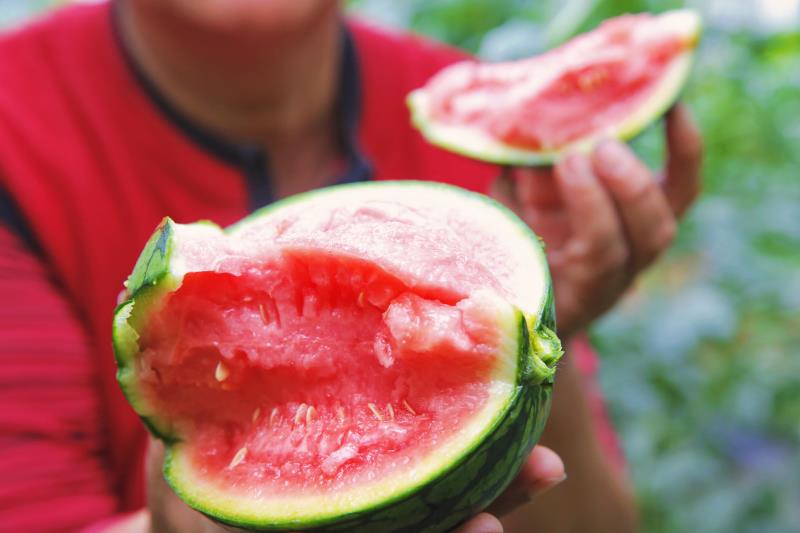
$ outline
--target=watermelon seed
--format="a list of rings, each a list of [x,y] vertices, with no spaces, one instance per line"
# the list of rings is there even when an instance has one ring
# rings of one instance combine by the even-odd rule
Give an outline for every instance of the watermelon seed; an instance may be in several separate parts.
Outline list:
[[[368,403],[368,406],[377,420],[379,421],[383,421],[383,418],[374,403]]]
[[[256,422],[260,415],[260,408],[256,408],[253,412],[252,415],[251,420],[254,424]]]
[[[345,413],[343,408],[341,405],[337,405],[336,408],[337,416],[340,423],[344,423],[345,421]]]
[[[246,447],[241,447],[234,456],[229,465],[228,468],[232,469],[238,465],[244,460],[246,456],[248,451]]]
[[[608,76],[607,72],[605,70],[597,69],[583,74],[584,75],[579,76],[577,81],[580,91],[587,92],[602,84]]]
[[[395,415],[394,410],[391,404],[387,404],[387,410],[389,414],[390,419],[393,421],[395,420]]]
[[[409,404],[406,400],[403,400],[403,404],[405,408],[410,414],[414,415],[418,414],[415,411]]]
[[[316,410],[313,406],[310,406],[306,411],[306,422],[309,426],[311,424],[314,418]]]
[[[364,307],[365,294],[364,291],[361,291],[358,296],[357,303],[359,307]]]
[[[273,407],[272,411],[271,411],[269,423],[270,427],[272,427],[277,419],[278,415],[278,409],[277,407]]]
[[[263,306],[263,304],[259,304],[259,310],[262,321],[265,325],[266,325],[270,324],[266,316],[265,310]]]
[[[294,420],[295,424],[300,424],[304,416],[306,415],[307,407],[305,403],[302,403],[298,408],[296,412]]]
[[[216,367],[215,372],[215,379],[220,382],[225,380],[229,377],[230,373],[228,368],[223,361],[219,361]]]

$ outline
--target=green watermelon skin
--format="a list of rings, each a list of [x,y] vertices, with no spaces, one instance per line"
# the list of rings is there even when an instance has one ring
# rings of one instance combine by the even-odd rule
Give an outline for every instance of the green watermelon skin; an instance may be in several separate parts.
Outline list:
[[[425,532],[447,531],[487,508],[508,486],[518,473],[540,436],[549,415],[556,363],[562,354],[560,343],[555,335],[555,310],[552,288],[548,278],[546,298],[536,317],[518,312],[518,371],[515,391],[504,413],[495,419],[485,438],[427,485],[371,508],[320,522],[284,523],[273,526],[241,521],[215,513],[205,513],[211,520],[232,528],[249,531],[384,532],[392,531]],[[157,301],[176,284],[169,267],[173,250],[174,222],[166,218],[150,239],[126,285],[128,299],[117,308],[116,315],[129,314],[134,303],[148,307],[148,301]],[[194,501],[178,481],[173,468],[173,456],[179,452],[182,443],[170,428],[161,425],[155,413],[145,416],[132,377],[133,360],[127,330],[114,317],[114,348],[118,365],[118,380],[129,401],[137,410],[150,432],[166,444],[166,454],[163,470],[166,481],[185,502],[198,511],[204,512],[203,503]],[[265,208],[242,221],[269,214],[281,206],[298,200],[296,196]],[[533,241],[540,242],[532,231],[508,211]],[[440,184],[425,184],[430,187],[447,187]],[[497,208],[507,212],[505,207],[496,204]],[[317,190],[307,196],[321,193]],[[485,202],[496,203],[484,197]]]

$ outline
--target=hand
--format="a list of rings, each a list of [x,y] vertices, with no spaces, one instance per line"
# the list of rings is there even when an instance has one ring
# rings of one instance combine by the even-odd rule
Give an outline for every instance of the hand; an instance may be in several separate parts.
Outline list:
[[[150,533],[190,532],[205,533],[223,533],[245,531],[241,529],[224,526],[211,520],[205,516],[191,508],[180,499],[169,486],[163,476],[163,467],[165,450],[162,442],[150,437],[146,466],[147,500],[149,512],[149,527],[146,531]]]
[[[164,447],[160,441],[151,438],[147,461],[147,478],[148,510],[137,513],[123,522],[117,524],[107,533],[155,533],[173,531],[189,531],[205,533],[223,533],[227,531],[241,531],[234,528],[226,528],[213,522],[184,504],[165,482],[161,471],[164,457]],[[492,505],[486,513],[481,513],[457,529],[456,533],[502,533],[502,526],[494,515],[500,516],[529,501],[534,495],[545,491],[565,479],[564,466],[560,458],[548,448],[537,446],[532,452],[519,475],[509,487]]]
[[[498,518],[531,501],[535,496],[548,490],[563,481],[566,477],[563,463],[560,457],[550,449],[543,446],[536,446],[528,458],[519,475],[499,498],[483,513],[476,516],[455,530],[453,533],[503,533],[503,528]]]
[[[493,189],[493,196],[514,210],[545,242],[554,285],[559,334],[564,340],[585,327],[615,304],[637,275],[670,245],[676,233],[677,220],[699,195],[702,154],[702,138],[689,112],[683,105],[677,105],[666,116],[667,163],[664,170],[655,176],[624,144],[611,140],[603,141],[591,155],[571,153],[560,160],[554,169],[514,169],[497,180]]]

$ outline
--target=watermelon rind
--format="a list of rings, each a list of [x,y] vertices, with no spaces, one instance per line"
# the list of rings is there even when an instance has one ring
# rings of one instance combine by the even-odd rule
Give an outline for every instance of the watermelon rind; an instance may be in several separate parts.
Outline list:
[[[324,195],[345,194],[378,188],[424,194],[438,191],[487,207],[507,219],[510,237],[518,246],[528,246],[537,259],[542,288],[539,300],[524,311],[510,304],[498,307],[497,326],[504,334],[492,392],[484,410],[434,453],[426,457],[411,476],[402,471],[395,479],[388,479],[347,493],[271,500],[250,499],[217,487],[191,464],[191,442],[182,441],[179,433],[159,418],[147,399],[138,394],[135,367],[139,349],[137,329],[166,294],[178,288],[185,271],[176,241],[185,226],[165,218],[147,244],[126,284],[127,298],[114,312],[113,345],[119,368],[118,377],[122,389],[151,432],[166,443],[164,475],[170,486],[188,505],[221,523],[252,530],[377,531],[445,531],[488,506],[511,482],[538,439],[548,416],[556,366],[563,352],[557,337],[551,281],[540,239],[516,215],[490,198],[449,185],[427,182],[406,181],[347,184],[305,193],[276,202],[223,231],[230,236],[246,228],[249,222]]]
[[[469,126],[439,123],[431,117],[428,93],[424,87],[412,91],[407,97],[407,104],[410,110],[412,123],[431,144],[474,159],[505,165],[528,166],[545,166],[555,164],[563,154],[570,152],[589,153],[604,139],[615,139],[626,141],[634,138],[670,109],[677,100],[690,75],[695,55],[693,47],[677,56],[650,95],[623,121],[555,149],[528,149],[508,144],[485,133],[482,129]],[[702,27],[699,13],[691,9],[682,9],[669,12],[679,16],[690,29],[690,43],[694,47],[699,39]]]

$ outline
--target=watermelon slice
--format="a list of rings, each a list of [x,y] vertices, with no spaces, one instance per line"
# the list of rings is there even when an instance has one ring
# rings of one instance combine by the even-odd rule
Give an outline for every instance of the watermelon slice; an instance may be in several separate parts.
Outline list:
[[[163,474],[177,494],[194,508],[222,523],[259,530],[440,531],[454,526],[488,505],[510,482],[538,438],[548,413],[555,365],[562,353],[555,334],[550,278],[538,238],[516,216],[488,198],[450,186],[418,182],[381,182],[333,187],[280,201],[224,231],[210,223],[180,225],[166,218],[148,242],[125,286],[128,299],[118,307],[114,319],[114,341],[120,387],[153,434],[168,444]]]
[[[610,137],[626,140],[633,137],[666,111],[675,100],[688,77],[701,26],[699,15],[694,10],[674,10],[657,16],[649,14],[626,15],[607,20],[594,30],[540,56],[513,62],[489,64],[467,61],[455,64],[441,71],[424,87],[414,91],[408,97],[413,123],[431,143],[474,158],[504,164],[534,165],[552,163],[566,150],[590,151],[601,138]]]

